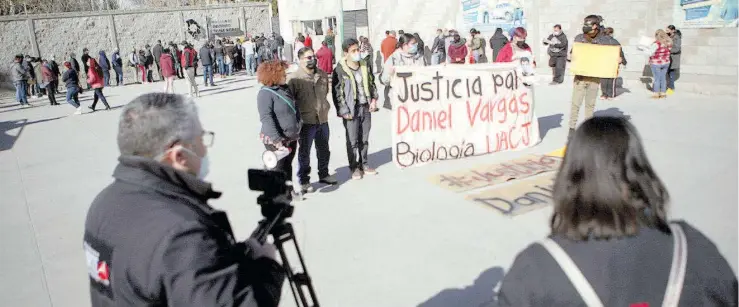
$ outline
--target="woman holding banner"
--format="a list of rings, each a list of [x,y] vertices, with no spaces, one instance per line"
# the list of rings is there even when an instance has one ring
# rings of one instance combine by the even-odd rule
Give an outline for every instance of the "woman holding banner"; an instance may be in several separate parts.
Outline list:
[[[412,34],[404,33],[398,39],[398,47],[393,54],[389,57],[385,63],[383,71],[380,77],[380,80],[385,87],[385,97],[384,108],[388,109],[392,109],[390,102],[390,83],[395,72],[395,68],[399,66],[428,66],[422,52],[419,48],[417,39]]]
[[[535,67],[535,63],[533,60],[533,53],[531,48],[526,42],[527,32],[523,27],[518,27],[513,31],[513,35],[511,41],[506,44],[499,52],[495,62],[510,62],[519,61],[524,58],[528,58],[532,60],[532,62]]]

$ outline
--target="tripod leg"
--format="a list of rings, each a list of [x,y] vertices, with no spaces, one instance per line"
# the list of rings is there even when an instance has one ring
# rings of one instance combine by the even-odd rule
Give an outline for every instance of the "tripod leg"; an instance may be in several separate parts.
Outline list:
[[[289,223],[285,223],[274,228],[272,233],[274,238],[274,243],[280,254],[295,300],[297,306],[314,307],[319,307],[319,305],[311,279],[308,273],[294,233],[293,226]],[[284,243],[292,240],[300,262],[302,272],[293,272],[292,268],[287,257],[284,247]],[[305,292],[305,287],[308,291],[313,305],[308,304],[307,296]]]

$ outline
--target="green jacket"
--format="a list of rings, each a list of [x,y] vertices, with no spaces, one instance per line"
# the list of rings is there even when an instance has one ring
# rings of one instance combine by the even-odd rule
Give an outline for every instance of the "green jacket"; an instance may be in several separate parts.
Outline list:
[[[341,59],[332,73],[332,97],[338,116],[343,116],[349,114],[354,117],[358,101],[358,91],[362,90],[367,98],[368,102],[379,97],[377,93],[374,76],[371,65],[367,64],[364,59],[359,62],[363,78],[361,88],[358,88],[354,75],[344,59]]]

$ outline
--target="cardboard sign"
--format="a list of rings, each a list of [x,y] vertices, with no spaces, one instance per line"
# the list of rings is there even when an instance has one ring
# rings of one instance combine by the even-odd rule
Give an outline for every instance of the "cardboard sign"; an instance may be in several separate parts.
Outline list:
[[[561,157],[542,155],[529,155],[524,157],[500,163],[493,164],[481,165],[465,170],[431,176],[429,181],[446,189],[456,192],[462,192],[487,186],[503,183],[511,180],[525,178],[546,172],[552,172],[558,170],[562,161]]]
[[[392,90],[390,98],[393,108],[392,122],[393,160],[401,168],[422,165],[430,162],[457,159],[478,155],[526,148],[536,145],[540,140],[538,125],[534,111],[533,93],[529,87],[525,86],[519,63],[501,63],[499,64],[455,65],[418,67],[398,66],[391,82]]]
[[[553,205],[553,198],[552,193],[554,180],[557,172],[552,172],[535,177],[518,181],[509,185],[493,188],[474,194],[466,195],[466,199],[490,208],[504,215],[515,216],[523,213]]]
[[[583,43],[574,43],[572,51],[570,70],[572,74],[576,75],[603,78],[617,78],[619,65],[620,51],[620,46],[603,45]]]

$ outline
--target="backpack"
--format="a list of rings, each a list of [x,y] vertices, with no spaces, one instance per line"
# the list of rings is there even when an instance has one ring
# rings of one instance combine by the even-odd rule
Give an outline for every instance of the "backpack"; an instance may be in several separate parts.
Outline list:
[[[687,243],[685,234],[682,228],[679,224],[673,223],[669,225],[674,239],[672,265],[662,305],[664,307],[673,307],[678,306],[685,277],[687,261]],[[554,241],[549,238],[539,242],[551,255],[559,265],[575,288],[587,306],[592,307],[601,307],[605,306],[600,299],[595,291],[577,266],[562,248]]]

